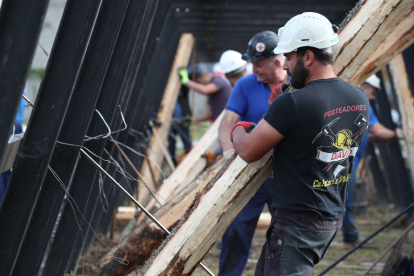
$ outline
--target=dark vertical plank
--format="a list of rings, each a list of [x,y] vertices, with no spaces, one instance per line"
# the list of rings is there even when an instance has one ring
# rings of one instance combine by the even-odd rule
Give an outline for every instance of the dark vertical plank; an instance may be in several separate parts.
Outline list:
[[[35,51],[45,15],[50,0],[41,0],[37,1],[27,0],[4,0],[1,6],[0,15],[0,109],[0,162],[1,162],[13,125],[16,116]]]
[[[44,78],[39,91],[28,127],[17,157],[7,190],[0,209],[0,221],[8,221],[0,226],[0,242],[7,250],[1,251],[0,271],[5,275],[11,275],[15,267],[16,262],[21,250],[22,242],[27,234],[28,228],[31,222],[34,209],[39,201],[39,196],[56,141],[58,137],[68,106],[74,90],[96,18],[101,2],[89,0],[69,0],[66,6],[45,72]]]
[[[82,145],[101,88],[124,16],[129,1],[104,1],[100,10],[83,64],[78,81],[71,99],[69,107],[59,134],[58,141],[75,145]],[[32,222],[29,226],[26,237],[22,242],[22,248],[17,262],[21,264],[15,268],[12,275],[34,275],[38,272],[62,203],[65,194],[64,190],[51,172],[47,172],[42,189],[39,195],[39,203],[32,215]],[[51,159],[50,165],[66,186],[68,184],[79,155],[80,148],[57,143]],[[77,223],[73,219],[71,223]],[[32,255],[35,250],[36,254]]]

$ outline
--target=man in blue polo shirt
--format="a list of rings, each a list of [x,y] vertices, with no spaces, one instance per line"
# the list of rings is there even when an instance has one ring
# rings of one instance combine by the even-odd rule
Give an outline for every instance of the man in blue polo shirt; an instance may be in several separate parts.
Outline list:
[[[381,124],[379,122],[371,107],[370,108],[370,112],[369,127],[367,132],[363,139],[353,162],[352,172],[348,189],[348,196],[345,203],[346,211],[343,221],[342,229],[343,233],[343,239],[344,243],[352,244],[358,241],[359,237],[358,231],[354,224],[352,216],[353,194],[355,190],[356,182],[356,175],[359,162],[365,151],[368,141],[368,136],[371,135],[379,139],[383,140],[398,139],[396,131],[388,129]],[[376,75],[372,75],[360,87],[366,94],[369,100],[375,100],[375,93],[381,88],[380,84],[380,80]]]
[[[219,129],[219,141],[222,148],[224,158],[229,158],[234,152],[233,145],[229,138],[232,127],[240,120],[257,123],[263,116],[268,108],[268,100],[272,89],[287,80],[287,72],[282,68],[284,59],[282,55],[275,55],[272,50],[277,47],[278,37],[274,32],[268,31],[264,31],[257,34],[249,41],[247,51],[241,58],[253,64],[253,74],[244,77],[238,80],[231,94],[226,107],[224,116]],[[244,269],[248,259],[252,238],[257,225],[258,220],[266,202],[268,203],[269,210],[271,210],[272,194],[270,187],[269,180],[267,180],[226,230],[223,236],[221,250],[219,276],[230,275],[242,275]]]

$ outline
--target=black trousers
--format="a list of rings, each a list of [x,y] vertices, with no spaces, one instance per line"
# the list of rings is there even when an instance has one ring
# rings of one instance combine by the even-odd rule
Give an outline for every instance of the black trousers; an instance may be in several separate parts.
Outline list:
[[[266,241],[256,267],[255,276],[264,276],[296,275],[298,276],[313,275],[314,267],[323,257],[330,244],[335,237],[342,224],[342,219],[334,221],[322,220],[313,212],[292,213],[282,212],[275,209],[272,219],[271,224],[266,234]]]

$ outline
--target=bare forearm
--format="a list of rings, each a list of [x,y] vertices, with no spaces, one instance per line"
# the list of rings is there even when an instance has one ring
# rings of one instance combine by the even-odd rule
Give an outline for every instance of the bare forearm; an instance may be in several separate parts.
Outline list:
[[[230,125],[230,122],[226,121],[223,119],[220,125],[219,130],[219,142],[224,152],[226,151],[234,148],[232,143],[230,139],[230,133],[233,126],[234,125]]]
[[[396,137],[396,132],[385,127],[382,124],[378,123],[370,127],[370,131],[377,139],[386,140],[395,139]]]
[[[207,95],[210,94],[217,92],[217,88],[214,84],[210,84],[212,83],[206,85],[195,82],[196,81],[189,80],[186,84],[187,87],[199,93]]]
[[[210,112],[206,111],[205,113],[201,114],[201,115],[196,117],[196,122],[199,122],[209,120],[212,116],[212,114]]]
[[[242,159],[249,163],[253,161],[254,160],[249,160],[249,156],[250,156],[249,152],[250,148],[249,145],[249,134],[245,132],[244,128],[240,126],[239,126],[234,129],[234,130],[232,134],[233,138],[233,146],[235,150],[239,155]]]

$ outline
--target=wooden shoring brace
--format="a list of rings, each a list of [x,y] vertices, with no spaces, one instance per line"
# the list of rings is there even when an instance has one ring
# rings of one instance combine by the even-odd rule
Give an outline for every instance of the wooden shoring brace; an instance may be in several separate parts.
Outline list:
[[[229,166],[225,167],[226,171],[217,181],[210,183],[194,201],[182,220],[182,224],[166,239],[144,268],[137,275],[191,275],[199,261],[204,257],[222,233],[261,185],[270,173],[271,159],[270,152],[260,160],[253,163],[247,164],[237,156]],[[333,47],[335,73],[344,80],[349,81],[355,76],[360,68],[413,8],[414,1],[388,0],[390,1],[368,0],[363,2],[359,2],[356,10],[351,13],[352,17],[339,35],[340,42]],[[363,80],[369,77],[368,73],[359,78]]]
[[[142,265],[151,255],[155,249],[159,247],[161,242],[165,239],[166,235],[146,216],[141,224],[134,226],[130,232],[116,245],[112,248],[112,252],[108,252],[100,261],[103,273],[100,275],[106,275],[117,276],[126,275],[134,269]],[[225,171],[220,171],[224,163],[224,160],[219,160],[217,163],[207,169],[193,181],[177,193],[175,197],[169,200],[172,206],[170,211],[165,205],[166,213],[159,209],[152,214],[165,228],[170,229],[178,222],[192,202],[197,193],[200,193],[203,189],[212,179],[220,175]],[[113,256],[121,257],[128,260],[128,265],[120,264]],[[125,213],[119,215],[125,217]]]
[[[156,119],[163,124],[161,127],[154,127],[157,131],[158,137],[161,143],[157,143],[157,137],[152,136],[149,145],[148,157],[161,167],[164,156],[161,148],[168,137],[172,114],[174,109],[181,85],[180,79],[177,73],[177,69],[183,66],[187,66],[190,57],[194,42],[193,34],[185,33],[181,35],[175,57],[161,103],[158,114]],[[154,181],[158,182],[160,175],[158,169],[147,160],[143,162],[141,173],[144,179],[151,185],[155,186],[159,183],[153,183]],[[138,200],[141,204],[146,204],[149,192],[143,185],[139,185]],[[152,166],[154,174],[154,179],[152,178],[149,166]]]
[[[202,137],[198,143],[187,155],[172,173],[169,177],[164,180],[158,192],[161,197],[168,200],[172,197],[185,186],[195,179],[199,173],[200,173],[207,167],[207,160],[201,157],[208,152],[213,150],[219,146],[218,137],[218,129],[224,114],[223,111]],[[156,201],[152,198],[146,207],[149,210],[155,207]],[[139,223],[145,216],[143,213],[137,223]]]
[[[412,10],[396,27],[383,42],[375,51],[358,71],[355,75],[350,81],[351,84],[357,85],[362,83],[365,81],[364,76],[369,76],[375,73],[387,65],[390,60],[391,60],[403,51],[413,43],[414,43],[414,11]]]
[[[406,70],[404,60],[401,54],[399,54],[389,63],[389,67],[395,90],[395,93],[400,111],[400,115],[402,124],[402,128],[406,143],[408,152],[407,157],[412,177],[414,177],[414,100]]]
[[[370,71],[358,72],[362,67],[369,67],[375,64],[373,60],[369,61],[370,56],[374,54],[377,49],[379,49],[378,56],[387,64],[392,58],[387,51],[381,52],[381,48],[390,48],[393,44],[397,44],[397,41],[387,41],[386,38],[390,36],[396,38],[403,37],[405,32],[411,32],[413,27],[412,21],[409,20],[408,25],[397,27],[410,13],[413,9],[414,4],[413,1],[395,0],[368,0],[363,3],[360,8],[346,25],[340,33],[339,43],[333,47],[334,63],[334,70],[336,74],[346,81],[354,85],[360,85],[368,77],[380,69],[380,67],[374,72]],[[410,45],[413,41],[402,41],[395,50],[400,52]],[[393,32],[396,30],[399,34]]]

